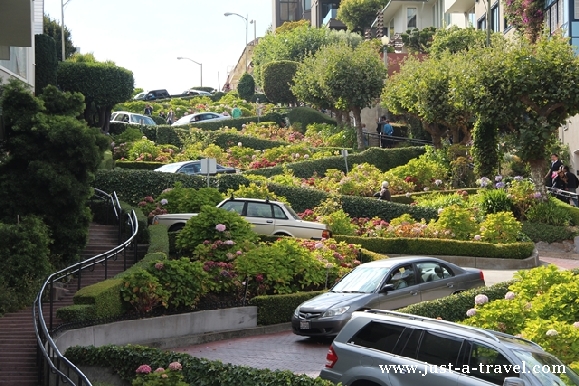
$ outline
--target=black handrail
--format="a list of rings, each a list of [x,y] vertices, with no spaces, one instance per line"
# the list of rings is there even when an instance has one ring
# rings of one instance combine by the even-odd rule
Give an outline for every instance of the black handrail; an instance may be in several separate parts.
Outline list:
[[[53,320],[54,284],[76,275],[78,282],[78,290],[81,286],[81,272],[86,269],[93,269],[98,264],[103,264],[105,268],[105,274],[103,280],[107,280],[107,261],[112,258],[116,259],[117,255],[123,253],[126,268],[126,256],[125,252],[131,245],[134,249],[136,261],[138,224],[134,210],[127,216],[127,224],[131,230],[131,235],[126,241],[111,250],[70,266],[50,275],[43,284],[33,305],[33,313],[34,325],[37,341],[38,385],[64,384],[74,386],[93,386],[81,370],[61,354],[51,335],[56,331],[53,327]],[[95,189],[95,196],[109,202],[113,210],[119,225],[119,236],[121,238],[123,222],[123,212],[116,194],[110,195],[99,189]],[[49,319],[47,327],[42,305],[45,301],[49,302]],[[55,381],[50,381],[54,377]]]

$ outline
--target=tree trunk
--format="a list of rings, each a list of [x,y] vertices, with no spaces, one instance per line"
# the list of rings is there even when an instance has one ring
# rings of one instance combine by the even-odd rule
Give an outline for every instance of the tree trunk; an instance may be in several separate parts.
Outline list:
[[[426,131],[431,134],[432,139],[434,148],[437,149],[441,149],[442,147],[442,134],[439,129],[438,125],[435,123],[427,123],[423,122],[423,126]],[[446,133],[446,130],[443,132]]]
[[[349,112],[350,111],[343,111],[341,112],[342,116],[342,121],[350,126],[352,126],[351,122],[351,118]]]
[[[333,113],[336,119],[337,125],[340,126],[343,124],[342,117],[342,116],[341,112],[336,110],[332,110]]]
[[[358,150],[359,149],[361,150],[365,148],[364,141],[364,134],[362,129],[361,114],[361,108],[357,107],[353,107],[352,110],[353,115],[356,122],[356,132]]]
[[[540,193],[545,200],[548,196],[548,192],[545,186],[544,180],[545,170],[545,159],[540,159],[538,160],[528,160],[531,168],[531,177],[535,186],[535,190]]]

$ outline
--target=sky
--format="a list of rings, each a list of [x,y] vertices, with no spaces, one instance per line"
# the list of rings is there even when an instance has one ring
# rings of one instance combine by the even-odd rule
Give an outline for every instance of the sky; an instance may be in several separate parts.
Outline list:
[[[188,60],[177,60],[177,57],[185,57],[202,64],[202,78],[203,86],[221,89],[227,78],[227,73],[235,66],[243,52],[246,41],[246,20],[237,16],[224,16],[225,12],[236,13],[255,21],[256,37],[263,37],[272,24],[272,0],[163,0],[69,0],[64,9],[65,26],[70,30],[74,46],[79,47],[82,54],[93,53],[97,61],[112,60],[117,65],[133,72],[136,88],[142,88],[146,91],[157,89],[167,89],[170,94],[178,94],[189,88],[199,86],[201,81],[200,66]],[[61,23],[61,0],[44,0],[44,13]],[[250,43],[254,37],[254,24],[247,22],[247,39]]]

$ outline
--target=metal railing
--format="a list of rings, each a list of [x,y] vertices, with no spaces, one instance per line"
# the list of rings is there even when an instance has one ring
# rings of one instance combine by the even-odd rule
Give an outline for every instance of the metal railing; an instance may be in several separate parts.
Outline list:
[[[111,259],[116,260],[121,253],[123,255],[125,270],[127,265],[127,258],[126,251],[132,246],[134,250],[134,262],[137,258],[137,243],[136,236],[138,232],[138,224],[136,215],[134,211],[124,214],[116,194],[110,195],[96,188],[94,195],[110,204],[119,226],[119,243],[122,236],[124,216],[126,215],[126,223],[130,228],[130,235],[127,240],[111,250],[70,266],[50,275],[42,285],[33,306],[33,314],[35,331],[37,340],[38,385],[56,385],[91,386],[91,383],[81,370],[61,354],[51,335],[58,330],[53,328],[54,298],[55,285],[67,281],[73,277],[77,278],[77,290],[81,288],[82,272],[86,270],[93,271],[99,263],[105,267],[103,281],[108,278],[107,262]],[[43,306],[47,301],[49,305],[48,324],[45,318]]]
[[[549,193],[557,197],[561,197],[567,199],[577,199],[579,198],[579,194],[572,192],[556,188],[550,187],[546,187]]]
[[[432,145],[432,141],[430,141],[405,137],[394,136],[390,136],[382,134],[369,132],[363,132],[364,140],[367,146],[371,145],[370,144],[370,140],[373,139],[377,140],[380,144],[383,139],[386,142],[391,146],[395,145],[396,143],[405,142],[409,143],[416,146]]]

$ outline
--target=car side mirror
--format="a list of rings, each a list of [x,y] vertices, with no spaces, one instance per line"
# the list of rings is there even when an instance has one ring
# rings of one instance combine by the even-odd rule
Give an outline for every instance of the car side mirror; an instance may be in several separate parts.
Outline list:
[[[393,284],[385,284],[380,290],[379,292],[382,293],[386,293],[395,290],[395,288]]]
[[[528,384],[522,379],[515,377],[507,377],[504,379],[503,386],[527,386]]]

